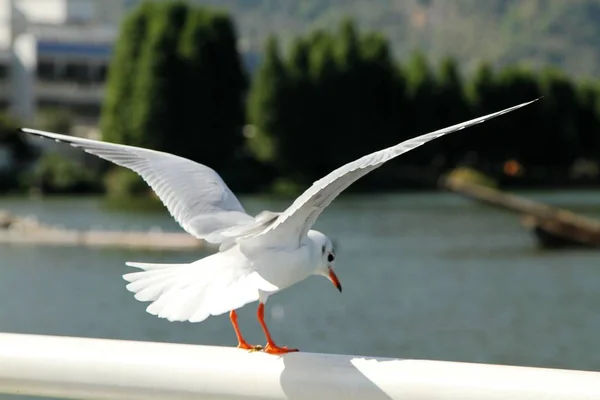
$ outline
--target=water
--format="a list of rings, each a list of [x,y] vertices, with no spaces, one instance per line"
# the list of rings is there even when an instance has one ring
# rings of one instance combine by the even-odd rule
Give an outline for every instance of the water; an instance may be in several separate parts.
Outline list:
[[[532,237],[521,227],[515,215],[482,206],[450,193],[373,196],[346,196],[335,201],[320,218],[315,227],[329,235],[336,244],[336,267],[345,291],[340,295],[325,278],[313,277],[272,297],[267,305],[267,321],[278,344],[297,347],[304,351],[580,369],[600,370],[600,253],[591,250],[539,251]],[[127,261],[188,262],[208,254],[201,251],[179,252],[135,251],[58,247],[33,247],[0,245],[0,331],[9,332],[157,341],[230,346],[237,343],[227,315],[212,317],[200,324],[170,323],[145,313],[146,304],[135,301],[120,275],[131,270],[123,264]],[[157,226],[170,230],[179,230],[166,211],[152,214],[105,210],[97,199],[0,199],[0,208],[21,214],[35,213],[42,221],[72,228],[141,229]],[[600,218],[600,192],[531,193],[526,195]],[[249,304],[238,313],[242,330],[249,341],[262,344],[264,340],[255,317],[255,304]],[[250,214],[265,209],[280,210],[290,203],[250,197],[242,200]]]

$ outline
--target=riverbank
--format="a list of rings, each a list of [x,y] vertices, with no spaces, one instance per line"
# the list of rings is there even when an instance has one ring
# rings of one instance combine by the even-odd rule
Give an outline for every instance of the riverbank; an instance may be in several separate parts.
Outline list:
[[[0,243],[20,245],[82,246],[156,250],[184,250],[201,249],[206,247],[206,243],[184,232],[165,232],[158,227],[145,231],[120,231],[67,229],[41,223],[35,218],[18,216],[5,211],[0,211]]]

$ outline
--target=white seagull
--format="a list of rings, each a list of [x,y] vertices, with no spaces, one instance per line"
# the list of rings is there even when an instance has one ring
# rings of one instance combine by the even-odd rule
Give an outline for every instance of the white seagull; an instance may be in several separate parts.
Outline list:
[[[282,354],[299,350],[276,346],[264,321],[264,306],[270,296],[313,275],[320,275],[329,279],[341,293],[342,287],[334,271],[335,254],[330,238],[311,228],[322,211],[342,192],[355,181],[392,159],[432,140],[534,103],[537,99],[487,115],[410,139],[391,147],[373,153],[340,167],[314,183],[282,213],[263,211],[254,217],[247,214],[238,200],[218,174],[211,168],[181,157],[158,151],[24,128],[23,132],[64,142],[119,165],[131,169],[141,176],[159,197],[175,220],[190,234],[207,242],[219,245],[219,252],[188,264],[162,264],[127,262],[126,265],[143,270],[122,276],[128,283],[127,288],[140,301],[151,301],[146,312],[171,321],[201,322],[212,315],[218,315],[228,312],[238,340],[238,348],[263,351],[272,354]],[[253,346],[244,340],[237,323],[236,309],[255,301],[259,301],[257,316],[266,338],[266,347]]]

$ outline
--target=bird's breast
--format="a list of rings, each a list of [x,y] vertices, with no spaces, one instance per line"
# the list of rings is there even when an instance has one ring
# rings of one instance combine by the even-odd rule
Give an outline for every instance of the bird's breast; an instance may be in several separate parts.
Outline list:
[[[288,287],[306,278],[312,273],[314,269],[311,264],[310,255],[303,246],[298,249],[293,250],[273,249],[267,249],[251,261],[255,269],[262,278],[281,289]]]

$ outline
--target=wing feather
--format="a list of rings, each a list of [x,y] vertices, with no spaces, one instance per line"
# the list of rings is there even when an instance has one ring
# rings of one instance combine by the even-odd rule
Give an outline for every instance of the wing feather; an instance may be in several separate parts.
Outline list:
[[[323,210],[341,193],[354,182],[382,165],[386,162],[426,143],[432,140],[483,122],[518,109],[539,100],[535,99],[503,110],[480,117],[445,128],[410,139],[388,148],[372,153],[339,168],[317,181],[294,201],[292,205],[283,212],[270,224],[258,234],[253,236],[262,240],[275,241],[300,241],[312,226]]]
[[[221,243],[225,238],[220,234],[227,229],[253,222],[254,218],[248,215],[236,197],[217,173],[211,168],[181,157],[159,151],[59,134],[25,128],[21,130],[30,134],[63,142],[121,166],[128,168],[140,175],[154,191],[174,218],[185,231],[198,238],[213,243]]]

